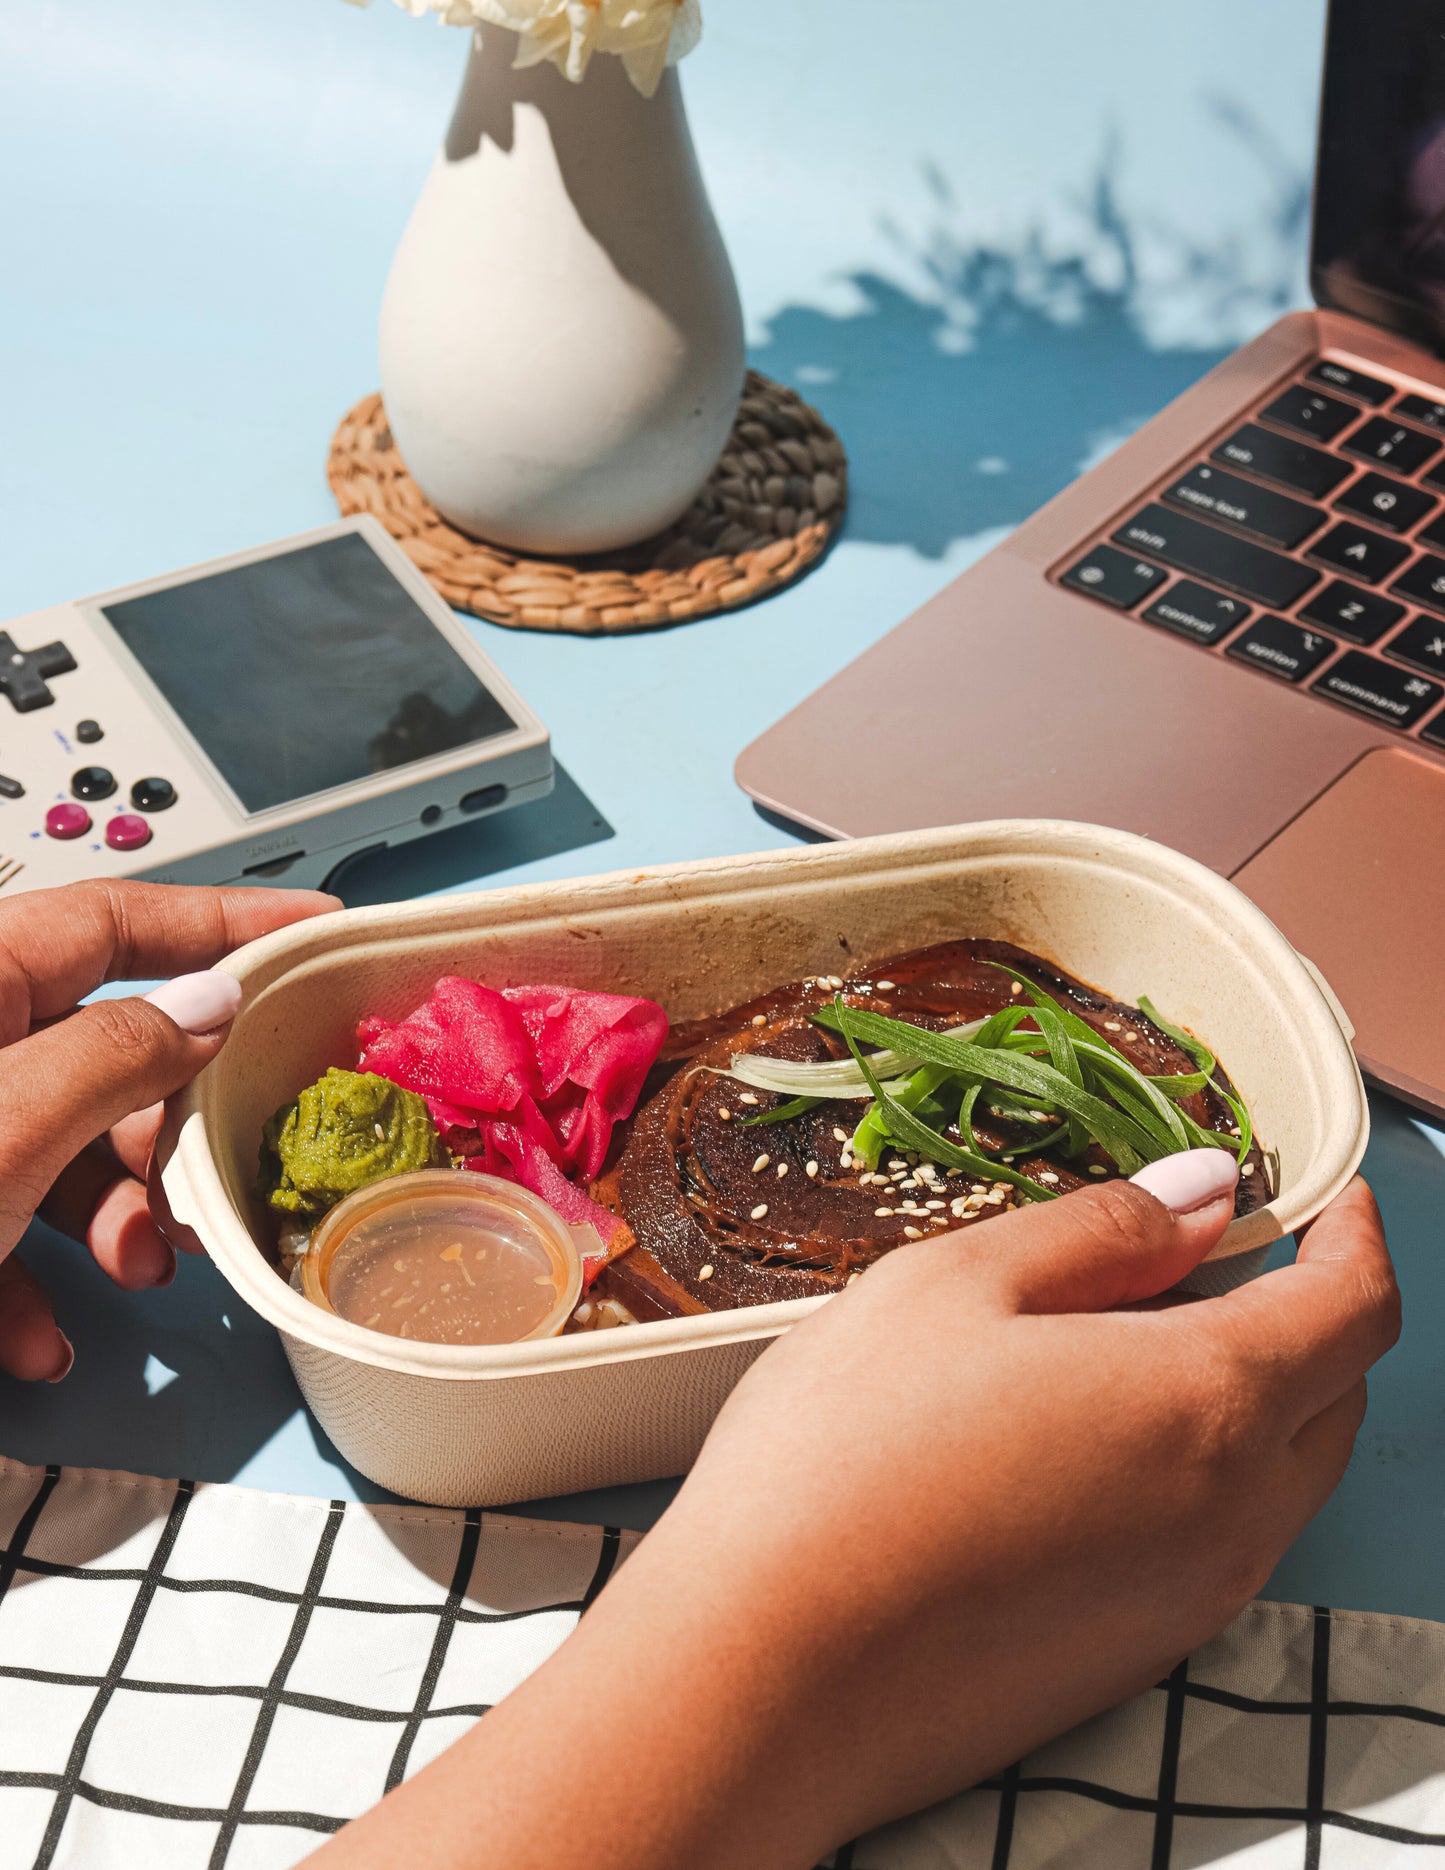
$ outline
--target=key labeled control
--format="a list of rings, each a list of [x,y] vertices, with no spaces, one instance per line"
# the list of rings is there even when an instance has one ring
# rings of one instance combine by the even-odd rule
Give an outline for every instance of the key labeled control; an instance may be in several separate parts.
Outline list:
[[[1348,651],[1313,684],[1312,690],[1385,724],[1406,729],[1421,719],[1445,692],[1438,683],[1389,666],[1359,651]]]
[[[1063,575],[1061,582],[1119,608],[1130,608],[1164,581],[1164,574],[1156,567],[1106,545],[1100,545]]]
[[[1240,600],[1223,595],[1191,580],[1181,579],[1143,613],[1144,619],[1205,644],[1216,643],[1251,615],[1251,608]]]
[[[1319,575],[1306,566],[1191,517],[1176,513],[1162,505],[1151,505],[1113,535],[1116,544],[1127,547],[1271,607],[1288,608],[1319,581]]]
[[[1278,616],[1266,615],[1256,620],[1226,651],[1227,655],[1291,683],[1302,682],[1318,668],[1337,646],[1333,641],[1321,633],[1305,629]]]
[[[1320,528],[1327,516],[1323,510],[1259,486],[1214,466],[1198,465],[1167,489],[1161,497],[1169,504],[1213,518],[1287,549],[1297,546]]]

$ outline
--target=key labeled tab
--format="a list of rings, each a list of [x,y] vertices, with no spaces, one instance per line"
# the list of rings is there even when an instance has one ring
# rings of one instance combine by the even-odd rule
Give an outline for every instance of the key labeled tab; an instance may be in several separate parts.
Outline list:
[[[1131,608],[1164,581],[1164,574],[1156,567],[1106,545],[1100,545],[1062,575],[1062,583],[1119,608]]]
[[[1334,360],[1324,358],[1308,372],[1308,380],[1329,389],[1337,390],[1371,406],[1379,406],[1387,402],[1394,393],[1394,386]]]
[[[1434,674],[1445,674],[1445,622],[1419,615],[1390,641],[1383,652],[1388,656]]]
[[[1288,489],[1322,500],[1354,472],[1349,463],[1306,443],[1273,432],[1254,423],[1247,423],[1213,450],[1212,459],[1227,466],[1240,468]]]
[[[1439,501],[1433,496],[1377,472],[1364,474],[1334,502],[1338,509],[1356,514],[1396,534],[1408,533],[1439,506]]]
[[[1327,516],[1322,509],[1258,486],[1218,467],[1203,464],[1196,466],[1161,495],[1167,503],[1214,518],[1286,549],[1295,547],[1320,528]]]
[[[1337,568],[1366,583],[1377,584],[1396,570],[1411,554],[1408,546],[1350,522],[1344,522],[1337,525],[1309,548],[1310,556]]]
[[[1272,607],[1287,609],[1319,581],[1319,575],[1304,565],[1206,523],[1156,504],[1149,507],[1114,533],[1114,542]]]
[[[1302,682],[1318,668],[1336,647],[1334,641],[1321,633],[1306,629],[1278,616],[1266,615],[1257,619],[1227,650],[1226,654],[1291,683]]]
[[[1335,579],[1311,598],[1298,614],[1302,621],[1318,625],[1359,643],[1373,643],[1407,614],[1405,606]]]
[[[1144,619],[1205,644],[1215,644],[1251,615],[1251,608],[1239,599],[1226,596],[1189,579],[1181,579],[1143,613]]]
[[[1393,668],[1360,651],[1348,651],[1312,684],[1312,690],[1385,724],[1406,729],[1422,718],[1445,691],[1439,684],[1400,669]]]

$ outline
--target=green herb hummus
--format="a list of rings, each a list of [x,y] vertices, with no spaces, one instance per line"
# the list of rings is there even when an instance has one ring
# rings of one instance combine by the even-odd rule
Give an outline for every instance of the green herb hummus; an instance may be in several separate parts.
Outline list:
[[[378,1075],[332,1068],[293,1102],[279,1109],[264,1125],[259,1194],[276,1210],[319,1217],[348,1194],[381,1179],[417,1169],[451,1166],[423,1099]]]

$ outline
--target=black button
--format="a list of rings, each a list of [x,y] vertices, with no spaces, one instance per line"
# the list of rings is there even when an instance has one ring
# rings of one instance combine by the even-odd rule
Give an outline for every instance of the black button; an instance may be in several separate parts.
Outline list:
[[[75,730],[75,737],[81,744],[94,744],[104,738],[104,731],[98,722],[93,719],[88,718],[78,723]]]
[[[1434,674],[1445,672],[1445,623],[1419,615],[1387,645],[1385,653],[1394,658]]]
[[[1360,412],[1355,406],[1314,392],[1302,385],[1293,385],[1260,412],[1264,419],[1327,443],[1357,419]]]
[[[1445,747],[1445,710],[1441,710],[1421,731],[1421,739],[1439,747]]]
[[[1432,400],[1416,394],[1404,395],[1394,407],[1394,413],[1403,418],[1435,430],[1445,430],[1445,403]]]
[[[46,678],[73,671],[77,666],[72,654],[62,642],[54,642],[32,651],[19,650],[8,633],[0,630],[0,690],[18,712],[29,712],[51,704],[54,698],[46,683]]]
[[[1213,518],[1285,548],[1295,547],[1323,524],[1327,516],[1324,510],[1259,486],[1212,465],[1198,465],[1163,493],[1162,498],[1169,504]],[[1433,505],[1425,495],[1415,495],[1428,506]]]
[[[140,811],[150,813],[163,811],[171,807],[177,801],[177,792],[173,784],[163,777],[151,776],[135,781],[130,790],[131,806]]]
[[[1261,617],[1230,645],[1226,654],[1294,684],[1305,680],[1337,647],[1331,639],[1319,633],[1304,629],[1278,616],[1266,615]]]
[[[1402,427],[1385,417],[1374,417],[1365,423],[1343,446],[1350,453],[1378,463],[1404,475],[1413,475],[1440,452],[1440,443],[1413,430]]]
[[[1164,581],[1164,574],[1157,568],[1102,544],[1063,574],[1062,583],[1119,608],[1129,609]]]
[[[1238,599],[1225,596],[1191,580],[1180,580],[1142,614],[1146,620],[1205,644],[1214,644],[1251,615],[1250,607]]]
[[[1347,652],[1313,684],[1313,690],[1387,725],[1405,729],[1417,722],[1445,692],[1439,685],[1401,669],[1392,668],[1359,651]]]
[[[1334,502],[1339,509],[1349,511],[1397,534],[1409,532],[1438,506],[1438,501],[1433,496],[1377,473],[1366,473]]]
[[[420,822],[424,825],[429,827],[438,823],[443,815],[443,808],[434,804],[423,809],[420,815]]]
[[[1405,607],[1379,595],[1365,591],[1340,581],[1332,581],[1298,612],[1302,621],[1318,625],[1361,643],[1373,643],[1405,615]]]
[[[1378,406],[1389,400],[1394,391],[1394,386],[1332,360],[1321,360],[1308,374],[1309,381],[1339,391],[1371,406]]]
[[[1445,611],[1445,558],[1427,555],[1421,558],[1397,579],[1391,587],[1393,592],[1433,609]]]
[[[1445,514],[1443,514],[1417,534],[1417,544],[1445,551]]]
[[[1353,470],[1336,456],[1250,423],[1214,449],[1212,458],[1224,464],[1243,468],[1259,477],[1316,498],[1326,498]]]
[[[109,797],[117,790],[117,781],[110,770],[101,766],[88,766],[80,769],[72,775],[71,790],[74,797],[86,801],[98,801]]]
[[[1350,522],[1344,522],[1336,526],[1308,549],[1310,556],[1329,564],[1367,583],[1376,584],[1396,570],[1411,554],[1408,546]]]
[[[1288,608],[1320,579],[1307,567],[1193,518],[1175,514],[1162,505],[1152,505],[1113,534],[1115,542],[1273,607]]]
[[[14,800],[25,796],[25,787],[19,780],[0,774],[0,797]]]
[[[459,802],[459,809],[464,813],[475,813],[500,804],[507,797],[507,787],[502,784],[493,784],[475,790],[463,796]]]

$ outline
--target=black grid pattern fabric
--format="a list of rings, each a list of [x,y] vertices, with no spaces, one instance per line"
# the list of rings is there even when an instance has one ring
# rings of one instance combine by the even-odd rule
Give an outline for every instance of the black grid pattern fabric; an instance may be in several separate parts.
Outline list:
[[[0,1870],[283,1870],[441,1751],[559,1646],[637,1535],[471,1511],[363,1506],[73,1469],[35,1469],[0,1460]]]
[[[0,1461],[0,1870],[284,1870],[452,1742],[556,1648],[632,1546],[636,1535],[483,1513],[365,1506]],[[1086,1724],[968,1794],[844,1847],[826,1870],[1188,1870],[1219,1863],[1250,1870],[1445,1870],[1445,1625],[1259,1602],[1149,1693]]]

